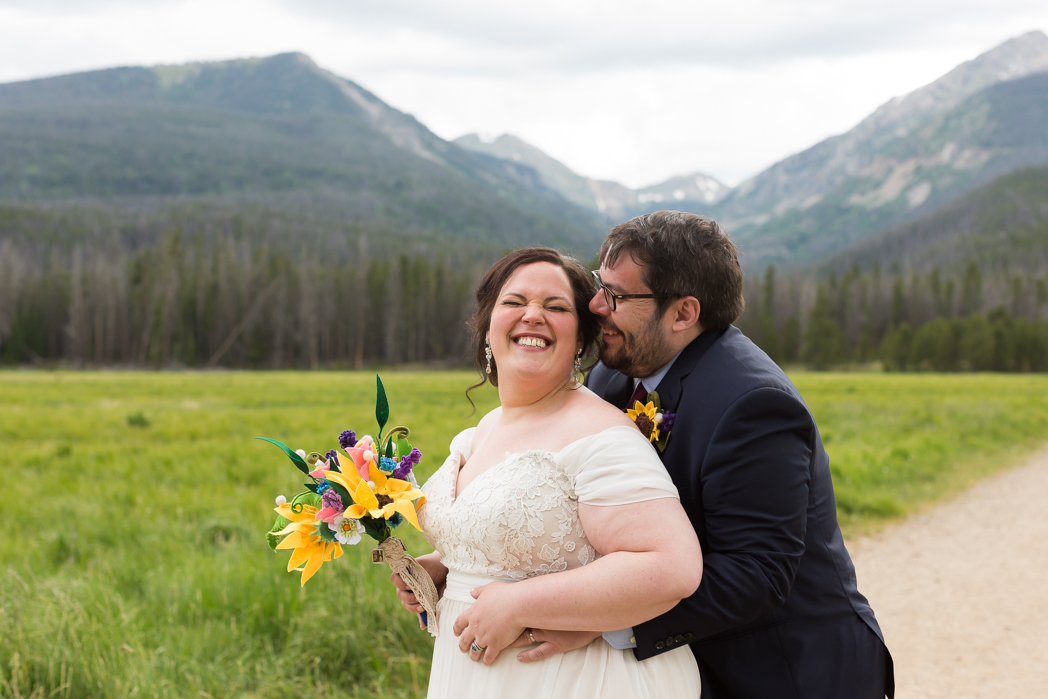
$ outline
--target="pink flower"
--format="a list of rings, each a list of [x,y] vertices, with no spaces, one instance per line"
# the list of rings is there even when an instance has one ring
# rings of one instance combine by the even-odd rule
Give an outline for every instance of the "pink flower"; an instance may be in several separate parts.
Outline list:
[[[374,459],[374,445],[370,436],[366,435],[355,446],[344,450],[352,460],[358,475],[366,481],[370,478],[370,472],[369,465],[371,460]]]
[[[309,473],[310,476],[316,478],[324,478],[325,472],[330,470],[330,461],[317,461],[315,465],[318,467]]]
[[[323,493],[322,498],[323,508],[318,511],[315,518],[325,522],[332,522],[337,516],[341,515],[345,508],[340,496],[332,489],[328,489]]]

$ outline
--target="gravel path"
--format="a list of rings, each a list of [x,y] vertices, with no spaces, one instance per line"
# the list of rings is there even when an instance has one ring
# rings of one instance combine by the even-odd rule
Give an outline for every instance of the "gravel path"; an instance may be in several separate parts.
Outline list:
[[[899,699],[951,698],[1038,699],[1048,698],[1048,449],[1035,454],[1025,465],[976,485],[957,499],[894,526],[876,536],[848,543],[857,568],[859,588],[870,600],[894,658]]]

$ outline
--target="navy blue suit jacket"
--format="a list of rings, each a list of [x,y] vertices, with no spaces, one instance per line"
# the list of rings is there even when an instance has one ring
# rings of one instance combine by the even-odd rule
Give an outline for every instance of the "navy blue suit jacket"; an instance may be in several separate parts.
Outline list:
[[[681,501],[697,533],[703,552],[703,576],[697,592],[667,613],[634,628],[639,660],[688,643],[698,660],[703,680],[703,699],[789,697],[804,698],[894,696],[892,663],[871,607],[857,589],[855,572],[838,526],[829,465],[815,422],[795,387],[775,363],[733,326],[723,332],[704,332],[683,351],[656,389],[664,409],[677,413],[662,459],[680,492]],[[586,385],[610,402],[623,407],[633,391],[633,379],[598,364],[589,375]]]

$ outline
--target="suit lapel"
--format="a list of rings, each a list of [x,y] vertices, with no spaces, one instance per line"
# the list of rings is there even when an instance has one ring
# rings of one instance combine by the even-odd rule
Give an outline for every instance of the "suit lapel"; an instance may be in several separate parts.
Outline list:
[[[670,369],[660,382],[656,390],[659,395],[662,409],[671,412],[676,412],[682,395],[682,382],[692,371],[710,347],[723,335],[725,331],[705,331],[682,351]],[[627,400],[630,395],[625,395],[623,401]]]
[[[634,389],[634,382],[632,378],[616,372],[614,376],[610,379],[603,396],[604,400],[619,408],[625,409],[627,402],[633,393]]]

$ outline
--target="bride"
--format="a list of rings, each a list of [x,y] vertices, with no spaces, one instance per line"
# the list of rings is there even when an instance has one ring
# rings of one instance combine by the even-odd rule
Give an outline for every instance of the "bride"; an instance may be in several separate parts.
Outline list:
[[[498,388],[501,405],[452,440],[449,457],[423,487],[427,500],[419,518],[435,552],[419,558],[442,591],[428,697],[432,698],[503,697],[632,697],[699,696],[700,684],[696,661],[687,645],[639,663],[631,650],[615,650],[597,632],[627,628],[666,612],[695,591],[701,577],[701,552],[693,529],[677,498],[677,492],[654,450],[628,417],[576,382],[582,359],[594,356],[600,328],[586,307],[595,290],[588,272],[576,261],[548,248],[527,248],[508,254],[488,271],[477,290],[474,356],[486,379]],[[543,643],[538,629],[591,632],[592,644],[529,663],[506,648]],[[422,610],[399,577],[393,576],[402,604],[413,613]]]

